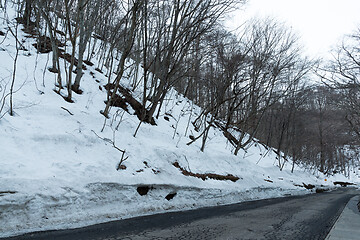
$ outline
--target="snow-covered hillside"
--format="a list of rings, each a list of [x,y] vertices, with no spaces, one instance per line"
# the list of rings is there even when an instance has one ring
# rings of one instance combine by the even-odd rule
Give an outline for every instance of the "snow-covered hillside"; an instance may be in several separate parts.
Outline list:
[[[219,129],[212,128],[204,152],[200,151],[200,140],[188,146],[189,135],[198,136],[191,123],[202,110],[174,90],[170,91],[163,106],[156,126],[142,123],[136,136],[132,136],[140,122],[129,105],[129,112],[113,107],[110,119],[106,120],[100,112],[105,107],[107,76],[95,70],[95,66],[87,66],[81,85],[84,94],[74,96],[74,103],[69,103],[53,91],[56,75],[47,70],[51,54],[37,54],[33,44],[36,39],[26,38],[24,33],[19,30],[19,39],[23,40],[24,50],[20,50],[16,73],[14,101],[15,116],[7,115],[8,99],[7,97],[0,122],[0,237],[15,235],[32,231],[79,227],[91,224],[141,215],[170,211],[189,209],[213,205],[227,204],[250,200],[288,195],[305,194],[314,192],[303,187],[303,183],[333,187],[333,181],[338,180],[359,182],[358,171],[349,179],[339,176],[328,179],[319,173],[296,166],[294,173],[290,173],[292,163],[286,163],[283,172],[279,170],[275,153],[268,151],[260,144],[254,142],[250,148],[242,151],[236,157],[232,153],[233,148]],[[1,94],[9,89],[13,71],[13,61],[16,51],[14,37],[10,33],[0,36],[0,74]],[[234,181],[212,179],[211,175],[203,181],[200,174],[215,174],[219,176],[231,175],[240,179]],[[115,146],[124,150],[127,158],[117,170],[122,154]],[[1,23],[0,31],[7,33],[7,26]],[[130,82],[124,78],[122,85],[130,88]],[[132,93],[135,98],[142,93],[136,90]]]

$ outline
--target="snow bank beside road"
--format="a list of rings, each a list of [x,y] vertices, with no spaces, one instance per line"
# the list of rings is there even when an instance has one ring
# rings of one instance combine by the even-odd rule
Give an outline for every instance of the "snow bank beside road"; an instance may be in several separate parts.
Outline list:
[[[122,219],[137,216],[172,211],[187,210],[201,207],[227,204],[250,200],[261,199],[286,195],[304,194],[303,190],[296,189],[256,188],[245,190],[201,188],[191,187],[182,187],[171,185],[152,185],[153,188],[144,196],[140,196],[136,190],[137,185],[123,185],[116,183],[93,183],[88,185],[81,191],[74,189],[61,187],[54,187],[52,195],[45,191],[41,194],[28,195],[20,192],[13,194],[8,193],[1,196],[1,222],[6,223],[0,225],[1,237],[16,235],[29,232],[56,229],[75,228],[108,221]],[[170,193],[176,193],[175,197],[169,201],[164,198]],[[53,193],[58,188],[58,194]],[[32,184],[38,184],[35,180]]]

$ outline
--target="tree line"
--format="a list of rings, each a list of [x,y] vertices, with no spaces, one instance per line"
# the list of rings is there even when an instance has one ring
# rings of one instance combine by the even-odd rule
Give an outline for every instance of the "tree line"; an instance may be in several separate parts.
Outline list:
[[[141,123],[152,123],[160,114],[160,110],[169,91],[173,88],[201,107],[202,111],[192,123],[197,131],[197,136],[193,136],[188,145],[198,140],[202,141],[201,151],[205,150],[208,133],[212,127],[220,128],[233,146],[233,152],[236,156],[242,148],[246,150],[256,140],[274,150],[278,156],[278,164],[281,170],[287,160],[294,164],[304,164],[325,173],[331,173],[335,171],[348,172],[356,151],[360,134],[359,87],[358,77],[360,68],[359,50],[360,30],[349,37],[333,56],[333,61],[322,63],[305,57],[298,37],[284,24],[270,18],[249,20],[236,35],[225,29],[222,22],[229,13],[246,3],[246,1],[223,0],[40,0],[4,0],[0,6],[5,12],[8,5],[16,5],[20,16],[16,20],[24,26],[24,31],[36,38],[36,47],[39,52],[52,54],[50,71],[58,76],[53,89],[68,102],[72,102],[73,93],[82,94],[81,82],[85,65],[96,63],[96,69],[108,76],[107,99],[101,112],[108,119],[111,115],[111,110],[119,94],[124,92],[121,82],[123,78],[130,78],[133,90],[141,90],[142,95],[139,99],[139,128]],[[312,84],[313,78],[321,79],[321,84]]]

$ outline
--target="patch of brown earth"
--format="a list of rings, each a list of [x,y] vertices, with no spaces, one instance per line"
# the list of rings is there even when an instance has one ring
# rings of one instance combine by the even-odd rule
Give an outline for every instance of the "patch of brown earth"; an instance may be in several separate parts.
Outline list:
[[[64,59],[70,63],[71,63],[72,57],[69,53],[64,53],[60,52],[59,55],[59,57]],[[74,66],[77,66],[78,64],[78,59],[74,57],[73,62],[74,60]],[[85,65],[82,65],[82,69],[85,70],[87,69]]]
[[[188,176],[196,177],[202,179],[204,182],[206,179],[223,180],[229,180],[235,182],[241,178],[238,177],[230,174],[226,175],[222,175],[210,173],[201,174],[197,173],[193,173],[188,171],[180,166],[178,162],[174,162],[173,165],[181,171],[183,175]]]
[[[353,183],[347,182],[337,181],[333,183],[335,184],[333,185],[339,185],[343,187],[345,187],[349,185],[356,185]]]

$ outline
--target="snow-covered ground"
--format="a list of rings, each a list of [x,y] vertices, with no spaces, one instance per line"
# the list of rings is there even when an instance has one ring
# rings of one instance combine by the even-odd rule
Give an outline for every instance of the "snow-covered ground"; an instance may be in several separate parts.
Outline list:
[[[24,40],[23,46],[27,49],[20,51],[17,65],[14,100],[15,117],[6,113],[0,120],[0,238],[33,231],[78,227],[113,220],[168,211],[173,211],[288,195],[307,194],[312,192],[301,187],[302,183],[333,187],[333,181],[339,180],[359,182],[359,172],[355,172],[350,179],[340,176],[328,178],[318,173],[296,166],[294,173],[290,173],[292,163],[286,163],[282,172],[277,166],[276,154],[255,143],[246,151],[240,151],[237,157],[232,154],[232,146],[218,129],[211,128],[205,151],[200,151],[200,140],[188,146],[189,135],[198,135],[189,120],[194,120],[200,109],[175,91],[171,91],[167,97],[156,126],[142,124],[136,136],[132,137],[139,122],[135,115],[113,108],[111,112],[111,118],[105,122],[105,128],[101,132],[105,119],[99,112],[105,108],[106,92],[103,86],[107,83],[107,77],[95,70],[96,64],[92,67],[88,66],[81,83],[82,95],[73,94],[75,103],[69,103],[53,91],[56,75],[46,70],[51,64],[51,54],[38,54],[32,45],[35,41],[19,30],[19,39]],[[9,34],[0,37],[0,83],[2,88],[9,89],[12,75],[15,52],[15,38]],[[172,164],[176,162],[187,171],[194,173],[213,173],[223,175],[231,174],[240,178],[237,182],[198,178],[184,175]],[[127,168],[116,170],[123,154],[113,147],[112,141],[118,147],[126,150],[125,156],[129,158],[123,163]],[[149,192],[142,196],[137,192],[137,186],[150,186]],[[177,193],[172,200],[166,200],[166,195]],[[6,25],[0,23],[0,31],[7,32]],[[133,96],[141,96],[141,92],[135,90]],[[4,108],[8,110],[8,97]],[[122,85],[130,86],[125,79]]]

